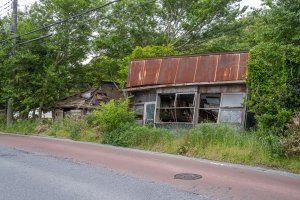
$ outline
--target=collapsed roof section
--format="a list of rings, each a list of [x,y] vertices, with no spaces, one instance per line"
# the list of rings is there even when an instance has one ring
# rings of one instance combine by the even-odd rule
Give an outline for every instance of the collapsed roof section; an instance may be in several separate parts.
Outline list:
[[[64,98],[58,101],[55,106],[57,108],[85,108],[92,109],[97,107],[99,103],[99,101],[107,101],[108,99],[107,95],[101,92],[102,91],[97,88],[98,89],[93,88],[95,89],[88,90],[84,92],[80,93],[70,96]]]

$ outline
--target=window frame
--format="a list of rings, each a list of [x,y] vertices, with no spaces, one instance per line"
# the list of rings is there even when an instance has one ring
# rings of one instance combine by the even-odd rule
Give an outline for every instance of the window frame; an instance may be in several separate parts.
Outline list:
[[[218,123],[226,123],[239,124],[243,124],[244,120],[244,108],[242,107],[239,108],[235,107],[234,108],[232,107],[228,108],[220,108],[218,118]],[[224,111],[241,111],[241,122],[223,122],[219,121],[221,120],[221,112]]]
[[[244,105],[243,104],[247,97],[247,94],[244,92],[233,92],[235,93],[223,92],[225,93],[219,92],[221,93],[200,93],[199,96],[199,100],[198,117],[201,110],[218,110],[218,114],[217,121],[215,122],[206,122],[209,123],[225,123],[220,121],[221,112],[225,110],[229,111],[233,111],[237,110],[242,111],[241,116],[241,123],[237,122],[228,122],[230,123],[243,125],[245,121],[245,111],[246,109]],[[220,102],[219,107],[209,108],[202,108],[200,107],[201,101],[201,95],[205,95],[210,94],[216,94],[220,95]],[[240,106],[222,106],[222,103],[225,95],[242,95],[243,97],[243,101]],[[196,123],[204,123],[202,122],[196,121],[198,122]]]
[[[237,122],[228,122],[234,124],[239,124],[243,125],[245,120],[245,106],[243,104],[246,99],[247,95],[245,92],[239,92],[231,93],[225,92],[227,93],[221,93],[221,99],[219,112],[218,119],[218,123],[226,123],[224,122],[220,122],[220,118],[222,110],[229,111],[240,110],[242,111],[241,116],[241,123]],[[243,95],[243,101],[239,107],[235,106],[229,107],[231,106],[222,107],[222,103],[223,101],[224,95]]]
[[[200,115],[201,110],[218,110],[218,116],[216,122],[204,122],[209,124],[211,123],[212,124],[219,123],[218,118],[219,120],[220,107],[222,99],[222,93],[200,93],[199,96],[199,106],[198,111],[197,115],[198,113],[197,125],[199,122],[199,113]],[[208,108],[203,108],[205,107],[201,108],[200,105],[201,107],[201,95],[213,95],[211,94],[216,95],[218,95],[219,100],[220,98],[220,103],[218,107]],[[200,122],[200,123],[204,123],[202,122]]]
[[[150,102],[145,102],[144,105],[143,120],[143,125],[146,125],[146,119],[147,115],[146,108],[147,110],[147,105],[154,104],[154,111],[153,124],[155,124],[156,112],[156,101],[152,101]]]
[[[162,124],[166,123],[167,124],[171,123],[178,124],[182,123],[185,124],[194,124],[196,110],[197,92],[171,92],[169,93],[157,93],[156,107],[155,112],[154,123],[158,124]],[[175,111],[179,109],[192,109],[193,111],[193,116],[191,122],[178,122],[177,119],[177,111]],[[164,109],[167,109],[174,110],[175,116],[175,121],[173,122],[166,122],[160,121],[160,117],[158,116],[157,115],[157,111],[160,110],[159,112]],[[193,102],[193,106],[191,107],[177,107],[177,97],[180,95],[186,95],[194,95]],[[175,94],[174,104],[173,107],[161,107],[161,99],[160,95],[173,95],[171,94]],[[159,102],[158,100],[159,97]]]

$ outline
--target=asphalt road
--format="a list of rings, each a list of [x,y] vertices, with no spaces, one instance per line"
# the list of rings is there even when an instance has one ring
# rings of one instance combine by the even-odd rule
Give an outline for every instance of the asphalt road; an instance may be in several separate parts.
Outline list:
[[[129,176],[115,171],[68,159],[64,159],[42,154],[33,153],[0,146],[0,199],[3,200],[119,200],[161,200],[206,199],[196,194],[152,181]]]
[[[0,134],[0,199],[36,199],[45,199],[46,195],[50,199],[208,199],[282,199],[289,200],[300,199],[300,175],[262,168],[245,166],[165,154],[94,144],[49,138]],[[174,179],[174,175],[179,173],[193,173],[202,175],[202,179],[194,180],[182,180]]]

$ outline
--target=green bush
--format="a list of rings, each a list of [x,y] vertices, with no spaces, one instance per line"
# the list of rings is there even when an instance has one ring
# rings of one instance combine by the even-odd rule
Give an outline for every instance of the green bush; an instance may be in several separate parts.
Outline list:
[[[110,131],[111,132],[106,132],[104,133],[102,143],[107,144],[109,144],[117,146],[129,147],[128,139],[126,134],[124,133],[127,131],[131,129],[132,129],[133,126],[137,126],[133,123],[121,123],[123,124],[118,124],[115,129]]]
[[[248,104],[251,112],[255,113],[256,120],[258,123],[258,127],[265,130],[272,129],[273,134],[279,136],[283,134],[286,124],[294,112],[300,108],[299,100],[300,86],[299,82],[300,78],[300,48],[290,45],[285,45],[273,43],[263,43],[258,45],[250,51],[250,58],[248,62],[248,68],[247,83],[250,89],[249,92]]]
[[[101,103],[101,104],[98,109],[93,112],[89,118],[89,120],[92,121],[88,123],[91,123],[102,128],[105,133],[108,133],[113,131],[123,126],[123,124],[129,123],[133,123],[135,119],[135,113],[131,111],[130,110],[128,104],[129,106],[129,104],[128,100],[122,100],[124,99],[120,100],[110,100],[109,102],[105,103]]]

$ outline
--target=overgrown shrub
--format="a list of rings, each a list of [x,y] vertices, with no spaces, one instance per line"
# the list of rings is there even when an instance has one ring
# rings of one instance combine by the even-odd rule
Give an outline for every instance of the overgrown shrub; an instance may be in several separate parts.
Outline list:
[[[290,45],[286,45],[271,43],[264,43],[257,46],[250,51],[250,58],[248,64],[247,84],[250,86],[248,103],[250,111],[254,113],[260,129],[268,130],[272,129],[273,134],[280,136],[284,131],[285,125],[292,115],[299,107],[299,99],[300,87],[298,82],[300,78],[300,48]]]
[[[104,133],[102,143],[107,144],[109,144],[117,146],[129,147],[128,138],[125,137],[127,137],[125,133],[124,135],[125,132],[133,128],[133,126],[137,126],[133,123],[129,123],[131,122],[127,123],[122,123],[117,125],[115,129]]]
[[[122,100],[110,100],[109,102],[105,103],[101,103],[101,104],[98,109],[93,112],[89,118],[87,118],[91,121],[88,123],[91,123],[102,128],[105,133],[108,133],[113,131],[119,128],[122,128],[123,124],[129,123],[133,123],[134,121],[135,113],[131,111],[130,111],[129,107],[128,100],[120,99]]]

